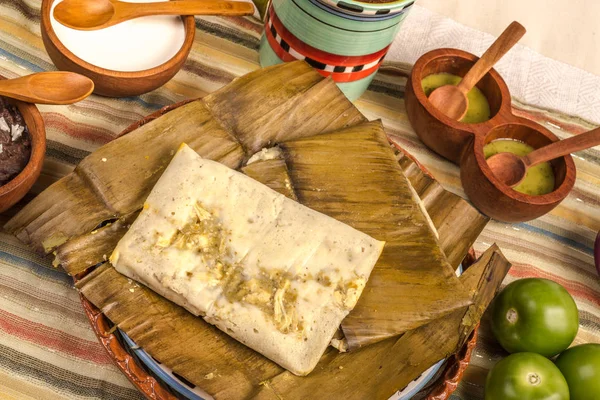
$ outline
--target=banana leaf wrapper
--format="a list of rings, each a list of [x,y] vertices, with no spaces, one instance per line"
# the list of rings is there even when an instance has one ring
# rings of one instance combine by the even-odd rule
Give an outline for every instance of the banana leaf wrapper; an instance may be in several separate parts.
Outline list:
[[[38,196],[5,225],[5,229],[41,253],[48,253],[71,238],[88,233],[105,221],[116,219],[141,209],[143,202],[183,141],[204,157],[215,160],[233,168],[241,167],[243,161],[260,149],[285,138],[309,136],[355,124],[366,120],[338,89],[332,79],[325,79],[304,62],[295,62],[258,70],[235,80],[225,87],[203,98],[180,107],[120,138],[105,145],[85,158],[72,173],[57,182]]]
[[[243,173],[289,198],[297,201],[297,199],[285,161],[281,159],[271,159],[273,160],[258,161],[246,166],[241,169]]]
[[[489,218],[481,213],[467,201],[461,197],[445,189],[430,175],[424,172],[424,168],[413,159],[405,154],[401,150],[397,150],[399,164],[418,196],[438,233],[439,243],[451,266],[456,269],[460,264],[489,221]]]
[[[152,291],[124,277],[108,264],[104,264],[89,274],[77,284],[83,294],[93,303],[101,306],[105,314],[150,354],[218,399],[246,399],[250,398],[301,399],[318,388],[320,395],[344,395],[351,399],[385,398],[411,381],[436,362],[457,351],[479,320],[509,268],[509,264],[494,245],[460,278],[474,300],[472,306],[451,313],[400,337],[386,340],[351,353],[339,353],[333,350],[326,352],[316,369],[307,377],[296,377],[180,307],[166,300]]]
[[[105,314],[147,351],[176,372],[202,387],[216,398],[231,399],[242,399],[265,395],[261,385],[269,385],[269,379],[285,373],[282,369],[203,321],[144,287],[140,287],[118,273],[107,263],[76,284],[88,299],[104,310]],[[289,197],[294,193],[291,185],[281,184],[288,181],[287,168],[281,160],[260,161],[242,169],[250,175],[257,170],[263,172],[254,176],[264,183],[273,185],[280,188],[290,188]],[[428,367],[428,359],[415,368],[410,368],[403,379],[410,381]],[[326,362],[338,356],[338,352],[330,349],[324,356],[322,362]],[[304,398],[305,393],[298,396],[285,398]],[[141,309],[154,311],[140,313]],[[98,232],[90,237],[99,238]],[[360,356],[362,349],[353,354]],[[365,389],[359,395],[366,396]],[[111,229],[112,225],[100,229]]]
[[[151,354],[178,373],[201,386],[218,398],[250,398],[269,379],[283,373],[282,369],[201,320],[143,287],[139,286],[116,272],[111,266],[104,264],[77,283],[83,294]],[[67,270],[76,273],[86,269],[90,262],[102,262],[105,254],[118,240],[128,223],[127,218],[136,212],[123,207],[113,214],[103,210],[89,219],[88,211],[110,199],[117,205],[142,203],[145,195],[137,197],[131,190],[121,193],[114,184],[107,193],[88,183],[101,182],[99,178],[90,177],[77,172],[57,183],[58,189],[48,190],[32,209],[40,211],[32,217],[29,211],[16,216],[8,225],[15,232],[22,233],[20,237],[44,251],[50,251],[56,247],[57,261],[71,262]],[[176,120],[163,117],[145,126],[150,137],[160,137],[162,131],[195,130],[193,135],[209,135],[212,142],[223,143],[214,147],[192,146],[201,154],[234,166],[250,156],[253,151],[276,142],[276,138],[285,134],[286,126],[297,128],[287,133],[289,138],[315,135],[321,131],[350,125],[365,120],[358,112],[339,107],[343,114],[321,120],[317,114],[327,106],[314,99],[309,103],[319,110],[300,118],[283,114],[278,122],[272,114],[274,127],[270,128],[260,141],[248,134],[246,141],[236,138],[236,123],[231,123],[225,135],[218,122],[217,137],[205,127],[173,124]],[[54,202],[63,201],[65,193],[73,188],[94,194],[92,202],[73,194],[70,206],[51,210]],[[63,222],[59,218],[62,214],[70,212],[69,207],[78,208],[71,213],[84,227],[73,226],[55,235],[55,228]],[[307,104],[303,98],[285,90],[283,94],[269,94],[275,103],[296,102],[300,104]],[[124,168],[114,170],[113,184],[119,173],[124,181],[141,177]],[[314,71],[302,64],[291,63],[284,68],[297,68],[296,73],[314,75]],[[278,87],[287,89],[290,75],[282,75]],[[339,93],[338,104],[349,104],[332,84],[327,91]],[[141,134],[133,144],[145,149],[147,140]],[[278,182],[276,175],[283,170],[280,162],[273,170],[279,171],[270,178],[272,186]],[[140,186],[149,191],[153,184],[151,174]],[[99,220],[113,222],[89,234]],[[263,72],[271,74],[268,78],[277,80],[279,70],[272,68]],[[337,357],[337,351],[331,350],[324,355],[324,360]],[[95,247],[95,251],[81,252],[86,243]],[[32,227],[36,225],[47,230],[34,235]],[[318,76],[313,80],[307,79],[307,86],[322,80]],[[193,102],[200,111],[207,108],[201,102]],[[89,163],[98,164],[105,161],[97,157]],[[124,137],[129,138],[144,128],[144,126]],[[210,118],[204,124],[214,126],[214,120]],[[146,153],[142,160],[149,161],[153,158]],[[154,180],[160,175],[161,164],[157,164],[159,169]],[[156,139],[152,145],[163,146]],[[319,86],[315,93],[324,90]],[[304,118],[306,123],[298,128]],[[235,89],[243,92],[243,86]],[[170,160],[170,154],[162,157]],[[251,167],[246,173],[258,166]]]
[[[332,131],[367,121],[354,105],[342,94],[330,78],[324,79],[304,62],[293,63],[293,67],[279,66],[271,67],[240,77],[224,88],[207,96],[203,100],[217,121],[237,138],[244,148],[247,158],[265,147],[270,147],[278,142],[317,134],[323,132]]]
[[[89,268],[106,261],[120,240],[138,216],[139,212],[134,212],[102,226],[89,233],[75,237],[61,245],[57,247],[54,253],[55,259],[53,264],[56,266],[61,266],[69,275],[74,276],[82,273]]]
[[[496,245],[492,245],[459,279],[471,295],[473,304],[465,309],[460,309],[409,332],[398,338],[391,338],[351,353],[330,354],[323,357],[313,372],[306,377],[298,377],[286,371],[273,378],[263,382],[260,392],[252,398],[259,400],[281,400],[306,398],[306,393],[314,393],[318,387],[318,398],[336,398],[353,400],[374,399],[387,399],[400,388],[404,387],[433,364],[458,351],[470,335],[499,288],[510,267],[510,263],[504,257]]]
[[[301,203],[387,243],[356,306],[342,322],[342,330],[351,350],[399,335],[469,304],[469,297],[455,275],[413,194],[393,152],[380,122],[376,121],[358,125],[335,132],[279,143],[286,162],[296,195]]]

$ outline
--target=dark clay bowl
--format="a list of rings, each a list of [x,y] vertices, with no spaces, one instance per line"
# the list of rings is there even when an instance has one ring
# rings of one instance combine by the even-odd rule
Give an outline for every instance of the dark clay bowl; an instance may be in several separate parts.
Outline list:
[[[43,120],[39,111],[35,105],[18,101],[10,101],[16,106],[23,116],[31,137],[31,142],[32,146],[31,155],[28,163],[22,171],[14,178],[3,186],[0,186],[0,212],[4,212],[22,199],[31,188],[40,175],[46,150],[46,134]]]

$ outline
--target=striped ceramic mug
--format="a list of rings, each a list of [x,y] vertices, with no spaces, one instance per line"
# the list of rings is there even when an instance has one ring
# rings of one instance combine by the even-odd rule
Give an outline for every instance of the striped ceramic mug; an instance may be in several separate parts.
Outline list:
[[[344,0],[272,0],[267,9],[265,20],[265,31],[261,40],[260,51],[260,64],[264,66],[301,59],[305,60],[324,76],[330,76],[350,100],[358,98],[367,88],[383,60],[414,0],[405,0],[392,2]]]

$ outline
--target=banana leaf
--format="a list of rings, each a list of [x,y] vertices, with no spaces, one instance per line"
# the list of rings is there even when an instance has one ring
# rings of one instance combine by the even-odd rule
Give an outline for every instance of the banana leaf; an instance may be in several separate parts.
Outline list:
[[[495,244],[460,278],[467,291],[472,294],[473,305],[453,312],[405,334],[399,338],[391,338],[350,353],[327,352],[313,372],[308,377],[298,377],[282,369],[210,325],[144,287],[138,285],[119,274],[106,263],[78,282],[77,286],[90,301],[103,306],[105,314],[130,336],[151,355],[218,399],[301,399],[318,389],[319,397],[358,399],[371,398],[386,398],[407,384],[436,362],[456,352],[462,345],[476,325],[500,285],[510,266]]]
[[[273,67],[250,74],[202,100],[180,107],[89,155],[76,170],[43,193],[7,224],[6,228],[18,235],[20,239],[44,252],[56,251],[57,260],[70,274],[77,274],[92,265],[103,263],[77,283],[82,293],[145,350],[176,372],[205,389],[217,399],[242,399],[276,392],[263,390],[273,383],[279,391],[278,382],[286,375],[282,369],[223,333],[151,291],[120,275],[104,260],[137,212],[173,151],[184,140],[203,156],[218,160],[236,169],[256,151],[282,141],[312,136],[327,131],[352,126],[365,121],[364,117],[350,104],[330,80],[324,80],[305,63],[299,62]],[[410,210],[420,210],[402,182],[406,181],[389,147],[384,155],[385,136],[380,136],[380,127],[368,127],[367,132],[375,133],[366,142],[367,156],[359,157],[363,169],[373,157],[378,170],[371,171],[382,181],[385,172],[391,188],[401,190],[392,197],[392,189],[384,188],[383,198],[375,197],[377,206],[384,199],[396,199],[395,207],[401,212],[403,201]],[[264,161],[244,167],[244,172],[290,197],[298,193],[292,157],[281,161]],[[451,268],[438,248],[435,259],[440,269],[408,270],[406,276],[409,285],[416,286],[420,280],[428,282],[431,277],[448,276],[452,287],[461,285],[445,271]],[[433,242],[427,242],[433,249],[435,238],[421,211],[411,217]],[[356,139],[348,139],[346,163],[352,165],[362,146]],[[447,241],[449,250],[453,239],[465,253],[471,243],[457,241],[451,226],[444,230],[437,225],[442,243],[446,234],[455,237]],[[341,355],[331,348],[325,354],[321,362],[327,365]],[[440,207],[438,222],[442,224],[452,215]],[[356,351],[357,356],[372,347],[397,340],[392,338]],[[402,373],[402,379],[409,379],[418,370],[409,368]],[[364,384],[363,398],[370,398],[371,388]],[[364,179],[364,172],[357,167],[351,171]],[[372,212],[385,218],[386,212],[380,208]],[[305,184],[301,192],[307,199],[309,190]],[[296,153],[305,161],[305,148]],[[457,331],[448,331],[445,335],[453,339]],[[324,185],[314,186],[314,192],[323,191]],[[426,323],[424,316],[416,316],[415,321]],[[356,224],[363,223],[362,215],[356,215]],[[418,366],[423,368],[430,360],[425,358]],[[438,310],[427,317],[432,318],[444,312]],[[464,207],[462,212],[471,213],[473,208]],[[341,156],[336,153],[336,163],[341,163]],[[96,228],[108,220],[112,224]],[[445,318],[459,311],[449,311]],[[349,171],[346,165],[339,173]],[[105,167],[111,161],[113,168]]]
[[[342,330],[351,350],[398,335],[469,304],[468,295],[456,277],[426,219],[414,198],[407,179],[399,166],[380,122],[376,121],[361,124],[335,132],[280,143],[296,195],[301,203],[345,223],[387,243],[356,306],[342,322]]]
[[[400,167],[414,189],[425,208],[438,233],[439,243],[453,269],[458,267],[477,238],[489,222],[489,218],[481,213],[467,201],[461,197],[445,189],[434,179],[429,175],[423,172],[423,168],[410,157],[398,150]]]
[[[288,173],[287,167],[284,160],[280,159],[271,159],[273,160],[258,161],[246,166],[241,169],[245,174],[262,183],[287,197],[297,201],[291,180]]]
[[[203,100],[217,120],[242,144],[248,158],[263,148],[271,146],[281,141],[312,135],[322,132],[332,131],[366,121],[366,119],[339,90],[331,78],[324,79],[304,62],[293,62],[290,67],[277,66],[264,69],[257,73],[250,73],[235,80],[225,88],[206,96]]]
[[[108,260],[108,258],[121,238],[127,231],[130,225],[137,218],[138,212],[134,212],[107,224],[89,233],[75,237],[56,248],[54,264],[59,265],[70,275],[73,276],[83,272],[90,267]]]

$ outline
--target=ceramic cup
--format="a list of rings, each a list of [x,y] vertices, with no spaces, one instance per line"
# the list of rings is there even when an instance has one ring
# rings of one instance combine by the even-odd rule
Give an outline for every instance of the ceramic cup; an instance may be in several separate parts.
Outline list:
[[[350,101],[356,99],[366,90],[383,60],[414,0],[407,0],[384,3],[369,3],[352,0],[272,0],[265,17],[265,31],[261,39],[260,52],[260,62],[263,67],[279,63],[301,59],[306,61],[325,77],[331,76]]]

